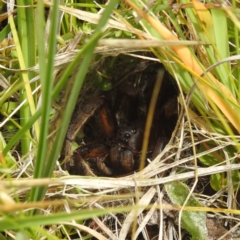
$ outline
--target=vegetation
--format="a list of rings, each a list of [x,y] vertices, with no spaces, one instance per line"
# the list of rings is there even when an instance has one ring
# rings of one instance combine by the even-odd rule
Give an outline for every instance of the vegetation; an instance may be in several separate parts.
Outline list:
[[[0,166],[1,174],[0,239],[19,239],[25,237],[31,239],[85,239],[94,237],[98,239],[142,239],[153,238],[164,239],[171,234],[172,239],[215,239],[237,237],[239,206],[240,95],[239,42],[239,11],[236,0],[232,4],[191,1],[183,0],[179,3],[170,4],[166,1],[111,0],[108,4],[104,1],[77,3],[80,1],[55,1],[49,2],[26,0],[18,0],[14,9],[8,14],[2,1],[0,41],[1,47],[0,77],[1,81],[0,105],[1,117]],[[160,61],[176,81],[180,91],[179,98],[179,120],[170,142],[156,159],[152,160],[149,165],[139,172],[119,179],[98,177],[72,176],[62,170],[58,162],[68,127],[78,98],[83,92],[84,81],[90,68],[105,56],[129,55],[139,58],[146,57],[140,52],[151,52],[153,61]],[[111,81],[103,79],[95,85],[105,90],[111,88]],[[210,227],[212,223],[220,225],[217,231]],[[169,209],[174,216],[164,217]],[[63,105],[59,106],[57,101],[63,97]],[[155,226],[154,231],[149,224],[149,220]],[[223,220],[227,221],[227,227],[222,224]]]

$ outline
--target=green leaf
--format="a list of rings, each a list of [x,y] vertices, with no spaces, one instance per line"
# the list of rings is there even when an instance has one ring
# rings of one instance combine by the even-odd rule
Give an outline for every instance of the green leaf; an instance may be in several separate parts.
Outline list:
[[[206,225],[206,214],[205,212],[191,211],[183,211],[182,216],[182,224],[185,229],[192,235],[192,240],[203,240],[208,239],[208,231]],[[190,192],[188,187],[184,184],[179,182],[174,182],[165,185],[165,188],[172,203],[178,206],[182,206],[184,203]],[[191,195],[186,205],[187,206],[202,207],[202,205],[192,196]]]
[[[211,187],[216,191],[218,191],[222,189],[227,187],[228,185],[227,178],[226,174],[222,173],[217,173],[219,174],[215,174],[211,175],[210,182]],[[232,184],[235,191],[236,189],[237,191],[238,187],[240,178],[239,171],[231,171]]]
[[[219,164],[219,160],[215,158],[217,157],[214,156],[214,154],[205,154],[203,155],[198,158],[201,162],[202,163],[205,165],[210,166],[217,164]],[[206,148],[202,147],[200,147],[199,152],[203,152],[207,150]]]

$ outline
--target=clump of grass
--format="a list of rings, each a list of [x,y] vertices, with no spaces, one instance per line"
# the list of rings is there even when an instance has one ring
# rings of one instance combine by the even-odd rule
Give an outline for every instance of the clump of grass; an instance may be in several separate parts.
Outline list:
[[[1,29],[0,36],[2,40],[11,34],[9,41],[2,41],[1,53],[4,57],[1,61],[1,91],[0,100],[2,120],[1,127],[1,202],[2,200],[0,227],[2,239],[14,238],[23,235],[36,239],[42,238],[55,239],[86,233],[99,239],[124,239],[129,236],[136,240],[138,233],[149,234],[147,222],[154,221],[154,215],[159,219],[154,224],[160,226],[157,234],[159,239],[163,239],[162,225],[167,222],[163,215],[163,210],[170,209],[179,211],[177,227],[165,229],[169,233],[176,233],[176,240],[184,233],[183,228],[196,239],[207,239],[210,229],[207,223],[210,217],[206,212],[222,213],[221,218],[227,218],[223,213],[239,214],[237,198],[239,177],[239,169],[240,95],[239,70],[237,66],[239,47],[239,22],[235,15],[237,11],[236,4],[229,6],[218,4],[182,1],[181,5],[177,4],[170,5],[157,2],[152,5],[131,1],[119,2],[114,0],[104,6],[93,3],[44,3],[38,1],[36,6],[29,0],[19,1],[15,15],[8,14],[9,25]],[[123,54],[135,56],[141,50],[153,52],[153,61],[160,61],[176,80],[180,90],[179,102],[181,111],[178,124],[169,143],[162,153],[140,172],[119,179],[105,178],[91,178],[83,176],[68,176],[57,163],[71,116],[84,80],[90,65],[98,61],[99,54],[102,56]],[[50,124],[54,101],[61,96],[63,90],[67,93],[60,110],[54,118],[55,124],[53,128]],[[200,195],[194,194],[205,177],[215,192],[213,196]],[[16,134],[9,137],[6,133],[10,126]],[[163,187],[171,201],[165,202]],[[221,235],[233,234],[233,228]],[[233,223],[237,227],[237,220],[232,218]],[[198,228],[199,221],[203,223],[202,228]],[[224,192],[227,197],[223,199]]]

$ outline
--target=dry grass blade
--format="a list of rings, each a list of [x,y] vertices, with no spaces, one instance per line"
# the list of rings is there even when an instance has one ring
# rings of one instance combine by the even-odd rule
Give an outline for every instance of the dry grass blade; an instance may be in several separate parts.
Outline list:
[[[85,225],[74,223],[64,222],[61,224],[71,226],[75,228],[76,229],[86,232],[96,238],[100,240],[107,240],[107,238],[106,238],[102,235],[96,231],[92,229],[89,227],[83,226]]]
[[[144,229],[147,224],[153,216],[157,208],[157,203],[155,202],[151,208],[147,213],[144,218],[143,218],[141,222],[139,222],[139,226],[137,230],[134,235],[133,239],[136,240],[139,235],[139,234],[144,232]]]
[[[94,217],[93,220],[102,230],[104,233],[108,235],[110,239],[115,240],[117,240],[117,238],[113,232],[97,217]]]
[[[117,47],[125,49],[129,49],[128,48],[132,49],[133,47],[137,49],[138,48],[149,48],[153,47],[170,46],[183,46],[192,45],[207,44],[197,41],[176,41],[156,40],[149,40],[121,39],[101,39],[98,44],[101,46],[101,45],[109,47]]]
[[[100,178],[78,177],[74,177],[72,176],[61,179],[40,179],[42,180],[35,179],[29,180],[31,179],[23,180],[13,180],[10,182],[5,181],[1,181],[1,185],[10,190],[12,187],[21,188],[46,185],[53,186],[74,185],[84,189],[97,189],[95,190],[104,189],[120,189],[132,187],[135,187],[136,183],[140,187],[144,187],[151,186],[177,181],[193,178],[195,177],[195,171],[189,171],[189,172],[176,175],[172,176],[164,177],[160,179],[140,179],[134,180],[133,176],[129,176],[124,178],[119,178],[114,180],[111,178]],[[213,167],[203,168],[198,168],[198,177],[204,176],[208,176],[213,174],[236,170],[240,170],[240,164],[232,164],[228,166],[225,165]],[[169,168],[176,166],[173,164],[163,170],[171,169]],[[187,161],[179,161],[178,165]],[[160,170],[158,173],[162,171]],[[139,175],[143,176],[142,174]]]
[[[74,16],[79,19],[85,21],[89,23],[98,24],[99,21],[101,17],[101,15],[84,11],[77,9],[72,8],[63,6],[60,6],[59,9],[65,13],[69,14],[72,16]],[[155,39],[143,31],[133,28],[127,27],[126,24],[110,19],[109,18],[108,24],[107,22],[106,28],[112,28],[130,32],[139,34],[145,38],[150,39]],[[52,4],[48,2],[44,2],[44,4],[48,6],[52,6]]]
[[[134,221],[140,214],[143,210],[142,208],[141,210],[137,211],[138,210],[133,210],[129,213],[124,222],[122,228],[120,232],[119,239],[126,239],[127,236],[129,232],[129,230],[131,226]],[[138,203],[141,207],[141,205],[146,205],[150,204],[150,202],[155,194],[156,193],[156,189],[152,187],[152,188],[149,189],[145,194],[139,201]]]

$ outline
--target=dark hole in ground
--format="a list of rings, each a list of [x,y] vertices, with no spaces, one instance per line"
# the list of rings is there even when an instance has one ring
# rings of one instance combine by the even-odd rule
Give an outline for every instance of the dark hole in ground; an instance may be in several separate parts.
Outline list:
[[[69,169],[70,174],[106,176],[116,176],[128,174],[138,169],[144,135],[144,132],[152,95],[158,76],[160,70],[164,71],[164,75],[160,80],[162,83],[157,99],[150,131],[150,135],[148,144],[147,157],[153,158],[159,154],[168,142],[175,127],[178,117],[178,89],[174,80],[161,64],[145,60],[141,60],[124,56],[120,56],[114,58],[110,57],[102,60],[98,63],[98,66],[89,73],[83,90],[84,94],[80,100],[78,106],[83,109],[87,104],[91,110],[91,105],[99,104],[92,116],[88,118],[83,128],[82,137],[78,138],[78,144],[85,143],[74,152],[74,166]],[[90,168],[86,169],[86,162]],[[98,94],[94,89],[98,89]],[[75,112],[80,111],[76,108]]]

